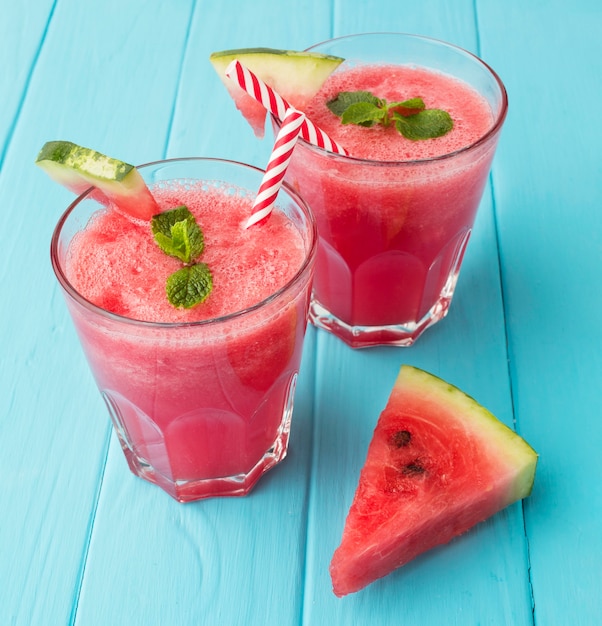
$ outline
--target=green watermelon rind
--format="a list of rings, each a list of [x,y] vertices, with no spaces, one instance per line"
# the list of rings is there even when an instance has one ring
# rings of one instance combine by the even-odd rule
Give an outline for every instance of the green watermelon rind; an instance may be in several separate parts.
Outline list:
[[[36,164],[48,174],[55,181],[78,194],[91,187],[96,187],[123,212],[136,219],[149,220],[159,209],[144,180],[135,166],[105,155],[92,149],[83,147],[71,142],[58,140],[45,143],[36,159]]]
[[[343,62],[342,58],[324,54],[264,48],[250,48],[246,49],[231,50],[214,53],[210,56],[210,61],[226,86],[231,82],[224,74],[227,67],[233,60],[237,59],[246,67],[253,72],[295,107],[302,109],[317,92],[331,73]]]
[[[261,47],[225,50],[212,53],[209,58],[213,67],[234,101],[236,106],[254,129],[256,135],[262,137],[267,113],[263,107],[247,94],[232,80],[225,76],[225,70],[232,61],[237,59],[297,109],[303,110],[311,98],[317,93],[328,77],[345,60],[339,57],[312,52],[304,52]]]
[[[72,142],[64,141],[49,141],[44,144],[37,157],[36,162],[48,162],[63,166],[68,169],[76,170],[83,177],[94,181],[113,182],[111,181],[121,182],[125,181],[130,173],[136,169],[133,165],[114,159],[94,150],[80,146]]]

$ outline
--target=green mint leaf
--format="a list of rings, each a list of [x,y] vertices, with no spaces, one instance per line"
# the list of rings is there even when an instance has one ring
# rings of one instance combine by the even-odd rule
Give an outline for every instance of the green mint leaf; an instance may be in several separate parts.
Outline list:
[[[412,141],[430,139],[442,136],[449,132],[453,127],[453,121],[447,112],[439,109],[426,109],[425,103],[421,97],[411,98],[401,102],[393,102],[389,103],[384,99],[378,98],[368,91],[343,91],[326,103],[329,110],[336,115],[340,117],[343,124],[353,124],[368,127],[380,124],[386,127],[393,121],[399,133]]]
[[[398,132],[408,139],[415,141],[435,138],[443,136],[453,128],[453,121],[447,112],[439,109],[426,109],[413,115],[408,116],[404,116],[397,113],[393,115]]]
[[[365,102],[357,102],[348,106],[343,113],[340,120],[344,124],[355,124],[369,127],[377,123],[382,123],[387,113],[385,109],[380,108],[373,103]]]
[[[355,104],[362,102],[378,106],[382,105],[382,101],[369,92],[367,91],[360,91],[348,92],[344,91],[339,93],[335,98],[327,102],[326,105],[330,111],[339,117],[343,115],[347,108]]]
[[[212,275],[208,266],[204,263],[199,263],[184,267],[169,276],[166,283],[166,291],[169,302],[175,307],[189,309],[204,301],[212,291],[213,285]]]
[[[166,282],[166,294],[169,301],[174,307],[188,309],[204,301],[212,291],[213,281],[211,272],[205,263],[190,264],[203,253],[204,247],[204,236],[194,217],[187,207],[183,205],[153,216],[151,220],[151,229],[154,239],[163,252],[180,260],[186,265],[169,276]]]
[[[203,233],[198,226],[194,217],[187,207],[183,205],[153,216],[151,220],[151,228],[155,241],[164,252],[179,259],[185,263],[189,263],[202,254],[204,247]]]
[[[396,102],[389,104],[389,111],[398,113],[401,115],[406,116],[415,114],[425,109],[425,104],[422,98],[418,97],[406,100],[402,102]]]

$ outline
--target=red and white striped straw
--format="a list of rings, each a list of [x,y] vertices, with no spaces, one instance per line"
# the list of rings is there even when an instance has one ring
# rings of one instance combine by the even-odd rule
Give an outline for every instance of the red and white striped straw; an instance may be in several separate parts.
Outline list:
[[[303,113],[290,107],[284,114],[281,127],[275,140],[274,146],[255,200],[252,207],[254,212],[244,225],[246,229],[264,219],[271,213],[298,138],[301,132],[301,126],[306,118]]]
[[[236,59],[226,67],[225,75],[236,82],[239,86],[261,104],[282,122],[287,110],[293,108],[286,100]],[[338,154],[349,155],[345,149],[309,120],[306,117],[301,127],[301,136],[310,143],[319,147]]]

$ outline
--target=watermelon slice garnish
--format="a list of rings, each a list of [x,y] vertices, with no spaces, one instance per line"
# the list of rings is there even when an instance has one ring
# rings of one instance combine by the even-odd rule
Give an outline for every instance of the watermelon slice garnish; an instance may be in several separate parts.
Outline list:
[[[36,163],[54,180],[78,195],[95,186],[102,194],[101,199],[106,199],[122,212],[135,219],[148,220],[160,210],[145,182],[135,166],[107,156],[94,150],[66,141],[53,141],[45,143],[37,156]]]
[[[330,567],[334,593],[339,597],[359,590],[433,547],[445,543],[512,503],[529,495],[532,488],[538,455],[525,441],[474,400],[455,387],[419,369],[403,365],[388,402],[377,423],[354,498],[346,520],[341,543],[334,554]]]
[[[236,84],[225,76],[225,70],[232,61],[236,59],[266,83],[293,106],[302,111],[311,98],[317,93],[327,78],[342,62],[343,58],[311,52],[301,52],[267,48],[245,48],[215,52],[210,55],[210,61],[238,108],[254,130],[257,137],[263,137],[265,129],[266,109]]]

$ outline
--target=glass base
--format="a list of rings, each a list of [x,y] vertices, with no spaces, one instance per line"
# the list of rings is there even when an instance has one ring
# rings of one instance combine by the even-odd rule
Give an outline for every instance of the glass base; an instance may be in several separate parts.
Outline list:
[[[148,426],[145,431],[145,436],[135,441],[126,428],[123,414],[111,393],[103,390],[102,394],[109,411],[119,442],[129,467],[135,475],[158,486],[180,503],[184,503],[212,497],[235,496],[245,496],[251,491],[262,475],[282,461],[287,454],[297,377],[297,372],[290,377],[285,393],[281,420],[277,430],[275,439],[269,448],[250,470],[232,475],[204,477],[183,480],[170,475],[170,464],[162,434],[155,425]],[[155,452],[156,463],[150,462],[145,450]],[[144,423],[151,424],[147,417]],[[121,398],[122,408],[126,405]],[[162,463],[162,468],[157,467]]]
[[[353,348],[363,348],[382,345],[405,347],[411,346],[425,330],[439,321],[447,315],[451,301],[451,295],[447,297],[441,297],[422,319],[417,322],[409,322],[401,324],[374,326],[352,326],[341,320],[331,313],[316,300],[312,297],[309,313],[309,319],[312,324],[333,334]]]
[[[232,476],[183,481],[173,481],[158,472],[141,458],[133,454],[129,448],[122,446],[127,461],[131,471],[139,477],[158,486],[180,503],[185,503],[213,497],[227,497],[244,496],[249,494],[263,474],[280,462],[286,457],[287,453],[289,431],[281,434],[264,456],[249,472]]]

